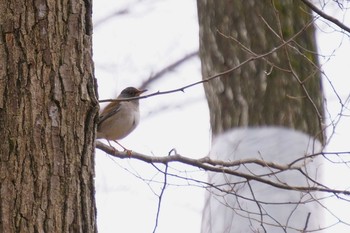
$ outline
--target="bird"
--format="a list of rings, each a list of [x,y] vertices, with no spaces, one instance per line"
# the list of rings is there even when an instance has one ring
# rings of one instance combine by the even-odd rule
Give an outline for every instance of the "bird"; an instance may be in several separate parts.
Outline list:
[[[124,150],[128,150],[116,141],[122,139],[128,135],[136,128],[139,123],[140,118],[139,105],[139,99],[133,99],[135,100],[124,101],[118,100],[110,103],[104,108],[100,114],[98,123],[97,128],[97,139],[107,139],[110,146],[111,146],[109,141],[113,141],[120,145]],[[140,90],[134,87],[126,87],[120,94],[116,99],[125,99],[139,96],[147,90]]]

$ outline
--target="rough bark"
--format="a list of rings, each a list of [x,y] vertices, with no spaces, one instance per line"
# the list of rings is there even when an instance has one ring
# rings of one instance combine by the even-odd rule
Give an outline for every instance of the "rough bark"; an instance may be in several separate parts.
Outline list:
[[[229,69],[256,55],[267,53],[292,38],[292,42],[267,56],[248,63],[236,70],[204,85],[210,111],[211,126],[214,136],[235,127],[274,125],[297,129],[315,137],[324,142],[322,125],[323,117],[323,98],[320,75],[317,58],[314,27],[310,23],[312,19],[312,13],[299,1],[287,0],[283,1],[277,0],[272,1],[268,0],[257,1],[253,0],[242,1],[228,0],[222,1],[210,0],[204,1],[198,0],[198,10],[200,30],[200,55],[202,63],[202,74],[204,78]],[[248,52],[246,48],[255,53]]]
[[[0,232],[85,232],[96,232],[96,211],[94,197],[94,158],[95,118],[98,111],[98,104],[95,94],[96,86],[93,74],[92,49],[91,1],[52,1],[44,0],[26,1],[10,0],[0,2],[0,182]]]

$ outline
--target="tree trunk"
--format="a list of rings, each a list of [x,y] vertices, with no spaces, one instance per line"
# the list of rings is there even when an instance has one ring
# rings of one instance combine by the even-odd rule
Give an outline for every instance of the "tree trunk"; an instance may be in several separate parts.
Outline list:
[[[277,185],[308,187],[318,185],[314,180],[319,181],[321,171],[317,160],[306,160],[305,155],[312,154],[320,151],[324,142],[323,115],[323,98],[320,71],[318,66],[314,27],[312,23],[312,14],[300,1],[286,0],[249,0],[245,1],[231,0],[197,0],[200,32],[200,53],[203,79],[236,67],[234,70],[204,84],[205,91],[209,107],[212,132],[214,143],[209,155],[213,159],[228,161],[259,161],[279,164],[286,167],[294,161],[300,161],[299,167],[304,173],[298,173],[290,169],[280,170],[249,163],[230,168],[244,175],[235,177],[224,174],[210,173],[208,182],[216,188],[208,188],[202,219],[202,233],[224,232],[229,233],[254,232],[304,232],[310,230],[318,230],[322,224],[321,207],[315,193],[283,189],[246,177],[261,177]]]
[[[236,127],[274,125],[297,129],[324,141],[322,124],[323,118],[323,98],[319,68],[318,66],[314,27],[312,23],[312,13],[299,1],[288,0],[282,1],[278,0],[272,1],[267,0],[257,1],[252,0],[244,1],[227,0],[223,1],[209,0],[205,1],[198,1],[198,10],[200,30],[200,55],[202,62],[202,72],[203,78],[229,69],[252,57],[273,51],[263,58],[253,60],[234,71],[204,85],[206,96],[209,104],[211,124],[213,135],[217,135],[229,129]],[[272,51],[292,37],[293,41],[279,49]],[[255,53],[249,53],[247,49]]]
[[[92,46],[91,1],[62,2],[56,1],[20,1],[10,0],[0,2],[0,132],[1,136],[0,153],[0,232],[85,232],[97,232],[96,221],[96,210],[94,198],[94,155],[95,121],[98,110],[98,103],[95,96],[96,86],[93,73]]]

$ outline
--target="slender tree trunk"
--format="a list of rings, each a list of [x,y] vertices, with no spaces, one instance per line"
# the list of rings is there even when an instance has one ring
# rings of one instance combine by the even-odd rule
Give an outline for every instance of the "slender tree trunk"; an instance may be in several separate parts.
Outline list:
[[[66,2],[41,0],[29,1],[8,0],[0,3],[0,159],[0,232],[85,232],[96,232],[96,211],[94,197],[94,157],[95,119],[98,112],[98,103],[95,96],[96,86],[93,74],[92,47],[91,1],[70,1]]]

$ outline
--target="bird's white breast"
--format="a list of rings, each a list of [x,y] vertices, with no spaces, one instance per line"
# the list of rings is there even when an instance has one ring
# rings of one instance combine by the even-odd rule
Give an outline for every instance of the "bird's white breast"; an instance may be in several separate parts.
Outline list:
[[[140,114],[138,110],[138,106],[133,104],[130,102],[123,102],[120,104],[124,106],[120,108],[120,109],[117,114],[106,119],[104,123],[101,127],[109,127],[100,130],[105,133],[102,137],[107,139],[110,140],[117,140],[121,139],[125,137],[135,129],[138,124],[140,120]]]

